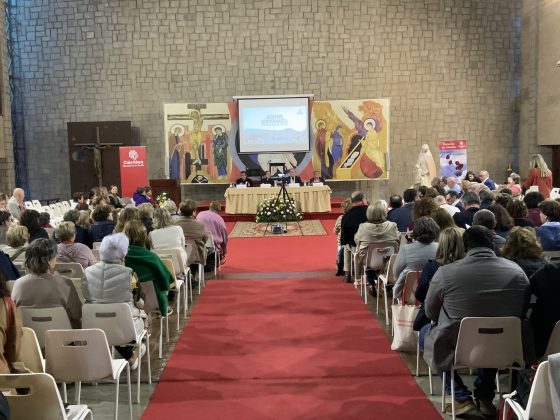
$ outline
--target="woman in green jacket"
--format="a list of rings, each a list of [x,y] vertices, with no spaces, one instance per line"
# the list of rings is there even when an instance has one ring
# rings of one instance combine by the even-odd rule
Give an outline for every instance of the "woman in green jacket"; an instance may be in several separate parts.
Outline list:
[[[153,281],[158,301],[160,312],[165,315],[168,310],[168,302],[167,293],[174,280],[172,275],[158,256],[146,248],[149,240],[146,229],[143,223],[137,220],[132,220],[127,222],[124,228],[124,233],[129,237],[129,247],[128,252],[125,258],[125,265],[133,269],[137,276],[140,283],[149,281]]]

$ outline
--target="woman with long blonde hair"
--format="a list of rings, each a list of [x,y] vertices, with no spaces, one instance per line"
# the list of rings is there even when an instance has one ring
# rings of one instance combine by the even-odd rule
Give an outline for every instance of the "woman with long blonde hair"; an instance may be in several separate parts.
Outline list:
[[[529,189],[532,186],[537,186],[540,193],[547,199],[549,198],[552,187],[552,174],[543,158],[541,154],[535,154],[531,156],[530,163],[531,170],[523,184],[524,191]]]

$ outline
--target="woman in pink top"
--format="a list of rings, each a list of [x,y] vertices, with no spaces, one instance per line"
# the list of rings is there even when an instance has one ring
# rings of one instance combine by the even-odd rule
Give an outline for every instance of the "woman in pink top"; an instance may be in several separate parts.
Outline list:
[[[57,262],[75,262],[81,264],[84,269],[96,263],[96,259],[89,247],[80,243],[75,243],[76,231],[74,223],[70,222],[60,222],[55,229],[56,237],[62,242],[58,245],[57,254]]]
[[[531,156],[530,165],[531,169],[523,185],[524,190],[528,190],[532,186],[538,186],[539,192],[547,199],[549,198],[552,187],[552,174],[544,160],[540,154],[535,154]]]

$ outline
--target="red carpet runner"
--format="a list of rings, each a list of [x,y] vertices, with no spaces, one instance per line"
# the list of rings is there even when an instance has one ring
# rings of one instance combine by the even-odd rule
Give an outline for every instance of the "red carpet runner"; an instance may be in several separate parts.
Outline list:
[[[143,418],[147,420],[167,418],[215,419],[442,419],[437,411],[419,388],[398,355],[390,350],[389,341],[350,285],[342,284],[338,277],[271,280],[226,280],[210,281],[181,336]],[[299,253],[300,261],[313,259],[305,255],[315,255],[306,240],[302,249],[288,240],[292,253]],[[322,270],[331,269],[333,239],[329,236],[330,252],[323,259]],[[256,239],[244,239],[230,244],[232,248],[250,243]],[[304,267],[284,265],[283,271],[299,271]],[[271,243],[269,248],[263,248],[263,254],[274,253],[278,249]],[[316,246],[321,249],[320,237],[315,237]],[[289,238],[277,238],[281,243]]]

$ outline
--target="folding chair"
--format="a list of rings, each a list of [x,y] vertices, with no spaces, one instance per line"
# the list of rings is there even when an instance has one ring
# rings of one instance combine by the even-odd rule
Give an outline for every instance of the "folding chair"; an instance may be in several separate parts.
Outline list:
[[[547,359],[550,354],[560,353],[560,320],[555,325],[548,342],[546,350],[542,360]]]
[[[455,352],[454,363],[450,370],[451,380],[451,396],[452,416],[455,420],[455,396],[454,379],[455,371],[462,368],[487,368],[510,369],[510,389],[511,387],[511,375],[512,369],[518,369],[524,365],[521,332],[521,320],[516,317],[466,317],[461,320]],[[445,387],[446,375],[444,371],[442,390],[442,413],[445,409]]]
[[[81,286],[81,283],[84,276],[84,270],[82,265],[74,262],[68,263],[57,262],[54,270],[58,273],[63,276],[71,279],[82,303],[85,302]]]
[[[114,380],[116,385],[115,394],[115,420],[118,418],[118,400],[121,371],[126,370],[128,387],[130,420],[132,420],[132,404],[130,374],[130,366],[127,360],[119,359],[112,359],[105,334],[101,329],[82,329],[80,330],[50,330],[45,333],[46,351],[46,371],[53,376],[55,380],[63,382],[63,387],[66,395],[65,383],[76,382],[76,402],[80,404],[81,392],[81,382],[93,382],[108,378]]]
[[[32,200],[32,203],[35,209],[39,211],[41,211],[41,210],[43,207],[39,200]]]
[[[393,271],[393,267],[396,260],[398,254],[392,254],[390,257],[385,274],[380,274],[378,277],[377,289],[378,295],[377,299],[376,312],[378,315],[379,301],[380,286],[383,285],[383,290],[385,307],[385,311],[386,325],[389,325],[389,313],[388,309],[387,288],[387,284],[394,284],[396,281]]]
[[[45,373],[45,363],[37,337],[33,329],[26,327],[22,327],[22,333],[19,357],[17,362],[20,362],[29,370],[34,373]]]
[[[215,245],[214,238],[213,240],[213,235],[210,233],[209,241],[213,250],[215,256],[214,269],[214,274],[215,278],[218,278],[219,273],[219,269],[220,253],[218,249]]]
[[[25,201],[24,203],[25,209],[35,209],[35,207],[31,201]]]
[[[165,319],[166,333],[166,338],[169,343],[169,325],[168,318],[167,314],[161,313],[158,302],[154,286],[153,281],[138,283],[141,289],[145,296],[145,300],[144,309],[150,318],[152,313],[156,313],[160,315],[160,324],[159,345],[158,356],[161,360],[162,357],[163,339],[163,322]]]
[[[192,284],[190,276],[190,270],[187,261],[183,261],[183,257],[181,252],[179,248],[159,248],[152,251],[162,258],[169,257],[172,259],[173,269],[175,276],[184,277],[186,282],[188,286],[184,290],[184,319],[187,315],[188,305],[188,294],[190,289],[191,299],[192,302]]]
[[[187,297],[186,296],[186,288],[183,280],[179,280],[176,276],[174,270],[173,264],[171,258],[161,258],[163,263],[173,276],[175,286],[169,290],[175,291],[177,294],[176,302],[177,320],[177,326],[176,330],[179,331],[180,329],[180,310],[181,292],[181,288],[183,291],[183,295],[186,301]],[[186,304],[184,302],[184,308],[186,308]],[[185,313],[186,316],[186,310]]]
[[[367,299],[368,295],[367,290],[366,270],[373,270],[379,272],[385,268],[386,261],[390,258],[390,256],[397,253],[399,245],[397,241],[385,241],[383,242],[376,242],[368,243],[367,247],[366,256],[362,273],[361,274],[361,293],[364,297],[364,303],[367,304]],[[357,266],[357,255],[359,251],[357,250],[354,254],[354,265]],[[357,280],[357,273],[356,276],[356,281]]]
[[[28,327],[34,330],[40,346],[43,350],[45,346],[45,332],[52,329],[72,329],[66,310],[62,307],[46,308],[42,308],[22,307],[24,306],[18,308],[22,318],[22,322],[23,326]]]
[[[151,376],[150,345],[147,330],[143,329],[139,332],[136,330],[132,316],[129,304],[125,303],[109,303],[105,304],[86,304],[82,306],[82,328],[96,328],[101,329],[105,334],[110,347],[127,345],[133,342],[138,345],[138,353],[139,361],[137,373],[137,403],[140,404],[140,388],[142,355],[140,349],[142,340],[146,338],[146,349],[148,372],[148,384],[152,382]]]
[[[194,240],[186,239],[186,244],[187,254],[189,257],[188,266],[195,262],[193,260],[195,254],[194,250],[196,247]],[[200,295],[201,291],[201,287],[205,287],[204,270],[204,264],[200,263],[197,263],[198,267],[198,289]]]
[[[23,374],[18,374],[0,375],[0,388],[5,389],[29,389],[28,393],[17,394],[16,392],[4,393],[9,405],[11,418],[16,419],[51,420],[81,420],[87,418],[93,420],[93,416],[91,410],[85,405],[71,405],[67,407],[68,411],[65,410],[56,384],[54,379],[51,375],[44,373],[27,373]]]
[[[555,420],[553,405],[551,395],[549,365],[549,361],[544,361],[538,366],[529,395],[526,408],[523,407],[509,396],[505,396],[504,402],[503,415],[504,420],[508,418],[508,412],[510,408],[519,420],[528,420],[532,419],[541,420]]]

